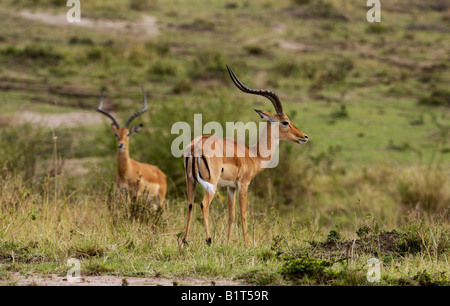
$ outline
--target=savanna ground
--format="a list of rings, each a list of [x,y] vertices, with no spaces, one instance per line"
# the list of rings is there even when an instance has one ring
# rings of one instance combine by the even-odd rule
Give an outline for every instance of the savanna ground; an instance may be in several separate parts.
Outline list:
[[[45,279],[65,279],[68,258],[80,259],[82,277],[112,277],[119,284],[140,284],[160,278],[160,284],[354,285],[450,285],[449,242],[450,165],[449,122],[450,9],[447,1],[382,1],[382,23],[367,23],[365,1],[326,0],[238,1],[114,0],[82,1],[83,26],[65,23],[66,0],[8,0],[0,2],[0,167],[0,284],[49,284]],[[193,113],[203,113],[203,121],[258,121],[253,107],[273,111],[268,100],[240,93],[230,81],[224,64],[230,65],[244,83],[254,88],[268,88],[280,94],[287,115],[311,140],[304,146],[280,143],[280,166],[264,172],[250,184],[249,215],[250,248],[244,249],[238,211],[231,244],[226,243],[227,218],[226,191],[220,190],[211,206],[212,246],[206,245],[199,205],[201,194],[197,194],[191,243],[184,247],[181,242],[187,208],[182,161],[171,156],[170,145],[177,136],[170,133],[172,124],[178,120],[193,124]],[[143,131],[130,139],[132,158],[158,165],[169,177],[168,203],[163,211],[153,212],[142,203],[120,198],[112,185],[116,165],[114,136],[106,118],[95,112],[101,88],[106,90],[105,107],[123,120],[141,106],[140,84],[147,89],[150,109],[136,121],[145,123]],[[380,260],[381,281],[369,283],[366,277],[370,257]]]

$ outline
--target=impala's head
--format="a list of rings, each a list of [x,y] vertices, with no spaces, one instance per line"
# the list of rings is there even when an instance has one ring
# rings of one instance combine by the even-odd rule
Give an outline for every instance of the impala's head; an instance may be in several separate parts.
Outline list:
[[[129,136],[133,134],[138,133],[141,129],[143,125],[141,124],[134,126],[130,129],[129,129],[125,127],[119,128],[112,124],[111,126],[116,136],[116,138],[117,146],[118,150],[123,151],[128,150],[129,146]]]
[[[231,78],[236,86],[242,91],[246,93],[260,95],[265,97],[271,101],[277,114],[273,114],[266,111],[260,110],[255,110],[259,115],[263,119],[269,122],[278,123],[279,129],[279,139],[291,142],[302,144],[308,142],[308,136],[299,130],[290,120],[286,114],[284,114],[282,105],[280,100],[277,94],[271,91],[267,90],[257,90],[251,89],[247,87],[239,80],[231,69],[231,68],[227,66]]]
[[[123,151],[128,150],[129,144],[129,137],[133,134],[138,133],[141,129],[143,125],[141,124],[136,125],[131,128],[128,127],[131,121],[143,113],[147,111],[146,95],[143,87],[142,86],[143,99],[143,103],[144,107],[140,110],[133,114],[125,123],[124,127],[120,127],[116,119],[109,113],[102,109],[103,97],[103,90],[100,97],[100,103],[97,111],[105,115],[112,120],[111,127],[116,136],[118,150]]]

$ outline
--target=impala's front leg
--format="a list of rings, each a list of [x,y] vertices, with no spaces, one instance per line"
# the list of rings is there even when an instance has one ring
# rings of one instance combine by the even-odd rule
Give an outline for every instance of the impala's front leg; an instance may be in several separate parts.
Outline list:
[[[247,196],[248,184],[241,184],[241,187],[239,191],[239,203],[241,216],[241,220],[243,232],[244,241],[245,247],[248,247],[248,243],[247,224]]]
[[[230,243],[232,235],[232,226],[234,221],[235,215],[235,199],[236,189],[228,186],[227,191],[228,213],[228,235],[227,239],[228,243]]]

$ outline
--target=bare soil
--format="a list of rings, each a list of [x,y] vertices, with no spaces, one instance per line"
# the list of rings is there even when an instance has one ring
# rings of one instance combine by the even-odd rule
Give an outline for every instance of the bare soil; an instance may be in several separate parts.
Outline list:
[[[75,22],[69,23],[65,14],[54,14],[43,11],[37,11],[33,12],[27,11],[22,11],[17,14],[23,18],[56,26],[72,26],[90,28],[100,31],[117,32],[125,32],[129,34],[134,34],[148,36],[155,36],[159,34],[160,30],[155,17],[146,15],[139,20],[134,22],[119,20],[99,19],[95,19],[84,17],[81,18],[81,22]]]
[[[7,278],[0,279],[0,285],[4,285],[8,284],[22,286],[107,286],[184,286],[188,285],[193,286],[211,286],[215,285],[220,286],[242,286],[247,284],[230,279],[207,279],[191,277],[179,278],[142,277],[129,277],[105,275],[103,276],[89,276],[83,277],[75,282],[70,280],[65,276],[59,276],[55,274],[45,275],[39,275],[35,274],[29,275],[25,275],[15,272],[10,274]]]
[[[317,244],[313,249],[313,253],[326,258],[350,258],[357,254],[364,253],[379,256],[397,255],[408,249],[411,251],[411,246],[406,245],[403,235],[394,231],[389,232],[382,232],[378,234],[371,234],[361,238],[348,241],[329,241]]]
[[[99,113],[92,111],[78,111],[67,113],[53,114],[49,114],[27,111],[23,111],[18,114],[13,122],[19,123],[19,124],[28,122],[37,125],[39,125],[50,128],[56,128],[62,126],[69,127],[73,127],[85,125],[94,125],[103,123],[105,121]]]

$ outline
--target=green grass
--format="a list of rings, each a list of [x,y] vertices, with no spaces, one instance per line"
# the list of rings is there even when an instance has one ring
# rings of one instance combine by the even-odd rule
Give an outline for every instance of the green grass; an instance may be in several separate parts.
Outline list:
[[[424,4],[415,1],[407,6],[400,0],[382,4],[382,24],[370,25],[365,21],[366,6],[334,0],[310,1],[253,1],[226,3],[202,0],[188,1],[93,1],[83,4],[81,17],[133,23],[146,14],[156,17],[161,31],[158,36],[143,36],[73,26],[55,26],[17,16],[17,10],[42,11],[65,14],[67,8],[55,0],[0,2],[0,19],[9,26],[0,28],[0,142],[1,190],[0,207],[0,278],[7,279],[11,272],[65,274],[67,258],[80,258],[84,275],[107,274],[130,276],[161,275],[167,277],[197,276],[211,278],[234,278],[257,284],[280,285],[304,284],[367,285],[364,266],[373,254],[365,251],[348,260],[336,262],[324,252],[318,257],[311,253],[311,243],[325,243],[332,230],[338,243],[360,238],[356,233],[362,228],[401,232],[411,239],[425,242],[417,252],[381,254],[383,285],[407,285],[448,284],[446,269],[448,247],[438,251],[434,246],[448,243],[449,224],[448,220],[450,159],[448,86],[450,78],[449,65],[448,15],[439,0]],[[270,103],[261,97],[246,95],[235,88],[225,70],[229,64],[248,87],[272,89],[280,95],[286,114],[311,140],[304,146],[281,143],[279,167],[264,171],[250,186],[250,249],[243,249],[239,220],[235,226],[235,237],[230,246],[226,244],[226,193],[220,190],[211,207],[213,246],[206,247],[201,217],[196,207],[193,228],[193,242],[187,247],[181,247],[179,238],[184,229],[186,211],[183,161],[172,157],[169,146],[177,136],[169,133],[175,121],[193,122],[193,113],[203,113],[203,121],[258,121],[254,108],[273,111]],[[24,111],[54,114],[83,110],[95,112],[101,88],[105,90],[107,104],[121,122],[141,106],[141,83],[149,94],[149,112],[138,118],[144,125],[142,132],[132,136],[130,153],[133,158],[158,165],[169,178],[169,205],[155,224],[152,213],[132,218],[122,211],[111,210],[111,204],[129,205],[109,196],[116,166],[114,136],[108,124],[76,127],[42,128],[17,123],[13,117]],[[67,160],[60,175],[52,177],[53,134],[57,136],[58,161]],[[292,273],[300,263],[315,273]],[[325,267],[318,264],[320,258],[330,260],[333,265]]]

